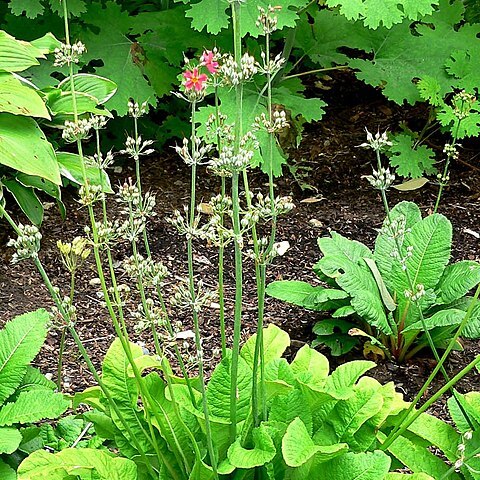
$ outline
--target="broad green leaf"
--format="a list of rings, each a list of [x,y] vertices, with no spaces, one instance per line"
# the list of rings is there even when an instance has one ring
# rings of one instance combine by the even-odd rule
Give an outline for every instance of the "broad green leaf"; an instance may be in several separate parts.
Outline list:
[[[302,391],[298,389],[294,389],[286,395],[280,395],[275,397],[272,401],[270,406],[269,421],[283,423],[287,424],[296,418],[299,417],[308,430],[310,435],[312,434],[313,422],[312,416],[313,410],[305,407],[308,403],[308,399],[304,395]],[[313,384],[305,384],[309,387],[317,387]],[[305,385],[303,381],[301,385]]]
[[[419,81],[417,85],[422,100],[427,101],[434,106],[439,106],[443,105],[443,100],[441,92],[441,87],[437,79],[428,75],[424,75]]]
[[[0,427],[0,454],[12,454],[19,446],[22,440],[22,436],[19,430],[15,428],[10,428]],[[1,463],[0,465],[0,474],[1,472]]]
[[[264,361],[265,365],[274,360],[281,357],[286,349],[290,344],[290,339],[287,333],[282,330],[274,324],[269,324],[267,328],[264,328],[263,333],[264,355]],[[255,345],[258,334],[254,334],[246,341],[241,350],[241,356],[252,369],[254,367]]]
[[[60,173],[53,148],[35,121],[31,118],[18,116],[6,113],[0,113],[0,163],[9,167],[27,174],[41,177],[49,180],[56,184],[61,184]]]
[[[452,52],[451,57],[446,62],[446,69],[448,73],[458,79],[456,86],[469,92],[475,91],[480,84],[480,76],[477,68],[475,68],[475,60],[478,53],[478,49],[472,49],[474,48],[466,50],[459,50]]]
[[[304,301],[307,296],[315,291],[315,287],[308,283],[308,282],[292,280],[283,280],[281,281],[274,281],[267,286],[266,292],[269,296],[297,305],[302,306],[304,305]]]
[[[37,57],[43,57],[40,51],[27,42],[22,42],[16,39],[4,31],[0,29],[0,50],[2,54],[0,57],[0,71],[13,72],[17,72],[25,70],[31,66],[39,64]]]
[[[384,282],[383,278],[380,273],[378,269],[374,260],[370,258],[364,258],[365,262],[371,271],[374,277],[376,282],[384,304],[387,309],[392,312],[396,309],[396,305],[393,299],[387,289]]]
[[[42,389],[44,390],[36,390],[24,391],[19,394],[15,401],[4,404],[0,410],[0,426],[8,426],[19,423],[23,424],[35,422],[45,419],[53,419],[59,417],[69,407],[70,402],[64,398],[62,394],[54,392],[50,390]]]
[[[323,384],[329,373],[329,364],[328,360],[325,356],[314,350],[307,345],[304,345],[297,353],[291,365],[292,371],[296,377],[305,383]]]
[[[384,403],[381,384],[372,378],[364,377],[359,380],[358,384],[353,387],[352,394],[348,399],[339,401],[328,417],[328,422],[332,425],[339,440],[351,444],[355,434],[365,422],[379,413],[382,408]],[[370,441],[370,444],[373,440],[373,434]]]
[[[463,395],[456,392],[455,394],[456,400],[453,396],[448,399],[448,409],[453,421],[455,422],[456,427],[462,434],[472,429],[470,424],[466,421],[464,412],[466,411],[471,421],[477,424],[480,424],[480,392],[469,392]],[[464,411],[460,411],[459,403],[460,403]]]
[[[34,189],[30,187],[26,187],[15,179],[3,179],[2,183],[5,187],[12,195],[24,213],[33,224],[40,226],[43,220],[43,215],[44,211],[43,206],[36,194]]]
[[[40,117],[50,119],[50,116],[44,102],[35,89],[27,85],[10,73],[5,72],[0,74],[0,112],[5,112],[17,115]]]
[[[456,325],[460,324],[465,316],[465,312],[463,310],[453,309],[448,309],[439,311],[434,314],[430,317],[424,319],[427,330],[431,330],[437,327],[447,327]],[[402,332],[417,331],[423,331],[424,329],[422,322],[418,321],[406,327]]]
[[[438,0],[406,0],[402,1],[396,0],[358,0],[354,1],[342,0],[327,0],[327,5],[331,7],[339,7],[340,13],[350,20],[363,20],[364,24],[370,28],[375,29],[382,25],[388,28],[403,21],[405,17],[412,20],[416,20],[421,16],[431,14],[434,10],[434,6],[439,4]]]
[[[191,5],[185,16],[192,19],[191,23],[191,27],[196,30],[201,31],[206,27],[208,33],[216,35],[223,29],[228,28],[229,22],[229,16],[227,13],[227,9],[229,9],[229,4],[216,0],[202,0],[197,3]]]
[[[58,89],[53,89],[48,92],[46,96],[47,100],[47,104],[54,117],[54,122],[56,116],[67,115],[73,115],[75,110],[71,92]],[[89,94],[77,91],[75,94],[77,115],[81,115],[87,113],[103,114],[108,115],[108,112],[105,112],[97,108],[97,99]]]
[[[391,165],[396,168],[396,173],[401,176],[414,179],[422,177],[425,174],[434,174],[438,170],[434,167],[435,159],[435,152],[430,148],[423,145],[414,147],[415,143],[415,139],[411,136],[404,133],[396,134],[392,139],[393,145],[389,150],[389,160]]]
[[[434,478],[427,474],[423,473],[418,473],[410,474],[400,473],[390,472],[392,473],[388,473],[385,477],[385,480],[435,480]]]
[[[67,152],[57,152],[57,158],[61,175],[73,182],[80,185],[84,184],[83,174],[80,155]],[[102,185],[104,193],[113,193],[108,175],[106,172],[96,167],[91,166],[87,166],[86,169],[87,178],[90,184],[95,185]]]
[[[468,293],[472,289],[477,286],[480,281],[480,263],[472,261],[465,260],[447,266],[444,271],[436,287],[438,299],[437,301],[447,304],[459,299]]]
[[[2,480],[17,480],[17,476],[15,471],[8,465],[5,463],[0,459],[0,478],[2,478]]]
[[[318,345],[325,345],[329,347],[333,356],[340,356],[346,353],[359,343],[358,339],[348,334],[351,328],[355,328],[355,324],[340,318],[333,318],[320,321],[314,325],[313,330],[317,337],[312,343],[312,347],[316,347]],[[356,312],[352,307],[345,307],[344,313],[350,315]]]
[[[86,479],[94,478],[100,480],[137,480],[137,468],[134,462],[128,459],[112,456],[107,451],[91,449],[71,449],[69,448],[55,454],[49,453],[43,450],[35,451],[21,463],[18,470],[18,480],[64,480],[80,475]]]
[[[402,463],[406,466],[414,473],[426,473],[436,478],[440,478],[449,470],[449,466],[445,462],[422,445],[411,440],[401,435],[388,447],[388,451]],[[460,480],[458,474],[454,473],[449,477],[455,480]],[[379,433],[379,438],[384,438],[383,434]]]
[[[68,18],[74,17],[78,17],[86,11],[85,0],[68,0]],[[62,0],[49,0],[50,6],[53,12],[54,12],[63,18],[63,9]]]
[[[41,373],[39,369],[28,365],[26,373],[17,389],[17,392],[27,391],[34,390],[52,390],[52,391],[56,389],[56,384],[50,380],[49,380]]]
[[[142,69],[144,60],[142,56],[142,52],[137,50],[138,44],[134,43],[128,36],[134,22],[128,11],[122,11],[121,5],[112,1],[107,1],[103,8],[102,3],[94,2],[88,5],[88,11],[82,16],[82,20],[93,27],[98,31],[90,30],[84,30],[82,39],[89,48],[83,58],[87,62],[94,60],[102,60],[103,65],[95,68],[96,74],[109,79],[117,85],[117,93],[106,104],[106,108],[116,110],[117,114],[123,116],[128,112],[127,103],[133,94],[136,101],[140,103],[147,101],[149,105],[156,106],[155,92],[143,75]],[[97,41],[100,35],[102,41]]]
[[[325,478],[340,480],[376,480],[383,479],[388,472],[391,464],[391,459],[383,452],[377,450],[373,452],[359,453],[347,453],[320,465],[319,466],[317,473],[317,478]],[[318,475],[322,475],[322,477],[318,477]]]
[[[231,359],[226,357],[218,364],[213,373],[209,382],[207,390],[207,396],[210,413],[216,417],[223,419],[230,419],[230,400],[231,374]],[[250,406],[252,382],[252,372],[248,363],[242,357],[239,357],[237,382],[237,421],[240,422],[246,419],[250,410]]]
[[[207,465],[202,461],[196,461],[190,474],[189,480],[213,480],[215,477],[212,466]]]
[[[26,373],[28,365],[35,357],[38,353],[46,337],[46,330],[45,326],[49,317],[46,310],[42,309],[16,317],[5,324],[5,328],[0,331],[0,405],[11,395],[20,384]]]
[[[282,451],[283,457],[287,465],[291,467],[300,467],[314,456],[317,463],[322,463],[332,459],[344,453],[348,450],[348,445],[344,443],[329,445],[315,445],[308,432],[306,427],[300,418],[297,418],[290,423],[282,440]]]
[[[334,279],[338,285],[351,296],[351,305],[362,318],[370,324],[380,329],[384,333],[391,335],[392,331],[385,313],[381,296],[374,277],[372,273],[365,263],[364,258],[373,258],[372,254],[366,246],[359,242],[350,240],[333,231],[330,238],[326,237],[318,239],[319,247],[324,255],[316,265],[324,274]]]
[[[106,78],[95,75],[82,73],[74,75],[73,79],[75,91],[77,93],[84,93],[96,99],[96,103],[100,105],[108,101],[115,93],[117,89],[115,82]],[[58,84],[58,88],[64,92],[71,93],[71,82],[69,77]]]
[[[353,394],[352,387],[364,373],[376,366],[377,365],[373,362],[362,360],[356,360],[343,364],[336,368],[328,378],[325,385],[325,391],[331,395],[338,399],[347,399]]]
[[[248,469],[264,465],[273,459],[276,453],[275,446],[264,425],[260,425],[259,427],[254,428],[252,432],[253,442],[253,448],[249,449],[242,447],[240,437],[235,441],[228,450],[228,462],[237,468]]]
[[[40,0],[10,0],[9,5],[10,10],[13,14],[18,16],[25,15],[27,18],[32,19],[36,18],[38,16],[43,14],[45,9]]]
[[[61,43],[53,34],[49,32],[44,35],[44,36],[29,42],[43,54],[54,53],[55,49],[60,47]]]

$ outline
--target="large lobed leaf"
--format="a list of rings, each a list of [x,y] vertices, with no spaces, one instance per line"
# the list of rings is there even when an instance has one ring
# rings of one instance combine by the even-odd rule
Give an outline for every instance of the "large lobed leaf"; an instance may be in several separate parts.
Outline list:
[[[16,317],[7,323],[4,329],[0,331],[0,405],[10,396],[21,383],[27,371],[28,366],[38,353],[46,337],[46,330],[45,326],[49,318],[46,310],[41,309]]]

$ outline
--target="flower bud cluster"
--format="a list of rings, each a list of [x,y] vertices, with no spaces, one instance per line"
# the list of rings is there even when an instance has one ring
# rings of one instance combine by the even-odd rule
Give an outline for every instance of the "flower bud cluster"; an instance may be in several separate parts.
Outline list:
[[[268,35],[272,33],[277,29],[278,23],[277,11],[280,11],[282,7],[280,6],[273,6],[269,5],[266,9],[258,5],[259,15],[256,22],[256,26],[262,29],[265,35]]]
[[[453,112],[455,116],[458,120],[462,120],[470,116],[472,107],[477,100],[475,96],[470,94],[465,91],[458,92],[453,98]]]
[[[131,100],[129,100],[127,105],[128,109],[128,115],[134,118],[139,118],[147,113],[148,113],[149,108],[147,100],[140,104],[138,102]]]
[[[87,166],[92,166],[104,170],[108,168],[112,165],[114,161],[113,153],[114,152],[110,151],[104,156],[101,152],[99,156],[98,154],[94,154],[93,157],[84,157]]]
[[[80,119],[76,122],[72,121],[65,121],[64,126],[62,133],[62,137],[67,143],[71,143],[88,138],[92,127],[92,122],[91,118],[89,119]]]
[[[405,234],[410,233],[411,229],[406,227],[406,218],[404,215],[400,215],[393,219],[390,223],[388,219],[384,222],[384,225],[380,231],[382,235],[386,235],[389,239],[394,240],[398,240],[398,243],[401,247]],[[391,254],[394,256],[396,254]]]
[[[156,306],[154,300],[151,298],[147,298],[145,301],[145,305],[141,304],[138,304],[137,309],[133,314],[135,321],[134,329],[137,334],[149,328],[156,327],[164,327],[167,321],[166,316],[164,312],[160,307]]]
[[[123,263],[126,273],[132,278],[140,278],[145,286],[154,287],[161,286],[164,280],[169,274],[168,269],[160,262],[156,262],[150,258],[145,258],[138,254],[136,257],[132,256],[126,259]]]
[[[65,243],[61,241],[57,241],[57,247],[60,252],[62,261],[65,267],[70,273],[74,273],[81,266],[91,253],[91,249],[86,247],[90,244],[86,238],[76,236],[72,242]]]
[[[202,161],[206,159],[208,154],[212,151],[214,145],[208,144],[204,144],[200,138],[196,137],[194,141],[194,148],[190,149],[189,146],[189,140],[186,138],[183,139],[182,146],[177,145],[174,147],[176,152],[188,166],[201,165]]]
[[[279,197],[278,195],[272,202],[269,196],[265,196],[261,193],[259,193],[255,197],[256,201],[244,214],[241,220],[242,228],[249,228],[262,221],[264,222],[269,220],[274,217],[290,212],[295,207],[290,196]],[[250,194],[253,200],[253,195],[251,192]]]
[[[243,82],[246,82],[252,79],[254,75],[258,72],[258,67],[254,57],[245,52],[240,61],[240,65],[237,64],[234,58],[231,54],[226,54],[221,57],[221,62],[219,67],[219,71],[222,76],[223,82],[227,85],[236,86]]]
[[[192,226],[188,220],[188,208],[184,207],[185,216],[178,210],[174,210],[172,217],[167,218],[166,221],[175,227],[180,235],[185,235],[187,241],[194,238],[208,239],[214,235],[213,228],[210,222],[200,226],[201,214],[197,213],[194,218]]]
[[[103,185],[87,185],[89,186],[82,185],[79,190],[79,203],[85,206],[90,206],[99,201],[104,201],[106,197],[103,191]]]
[[[404,291],[405,298],[409,299],[413,302],[416,302],[426,294],[425,288],[423,284],[417,284],[415,288],[415,291],[407,290]]]
[[[61,303],[61,308],[54,306],[51,311],[50,316],[48,328],[51,329],[62,329],[68,326],[69,327],[73,326],[77,318],[76,308],[73,304],[71,298],[68,296],[64,296],[60,303]],[[58,286],[55,290],[58,296],[59,291]],[[61,312],[64,312],[64,316]]]
[[[370,132],[365,128],[367,135],[367,141],[359,145],[359,147],[369,148],[377,152],[379,152],[392,146],[393,144],[388,138],[386,130],[381,135],[379,131],[373,136],[371,132]]]
[[[395,175],[391,173],[388,168],[381,167],[378,171],[373,170],[373,174],[365,177],[374,188],[381,191],[385,191],[392,185],[395,180]]]
[[[212,302],[216,301],[218,296],[217,292],[206,289],[202,280],[199,280],[196,285],[196,291],[192,294],[187,281],[185,281],[176,286],[174,295],[171,299],[171,304],[180,309],[189,309],[199,314],[203,307],[208,307]]]
[[[275,110],[272,115],[272,119],[267,118],[266,114],[262,112],[261,115],[256,117],[252,126],[254,130],[259,130],[263,129],[272,134],[278,133],[284,129],[289,128],[289,124],[287,120],[286,113],[284,110]]]
[[[443,152],[444,153],[450,158],[455,160],[458,159],[459,154],[458,149],[456,144],[450,144],[446,143],[444,147]]]
[[[112,242],[117,240],[123,237],[129,225],[125,222],[120,223],[117,219],[113,222],[108,220],[104,222],[99,221],[95,222],[95,227],[97,234],[97,244],[99,248],[105,248],[109,246]],[[92,230],[90,226],[85,226],[84,231],[87,237],[91,244],[94,244],[93,234]]]
[[[65,65],[69,65],[73,63],[78,64],[80,58],[86,51],[86,46],[81,42],[79,41],[73,44],[69,44],[61,43],[60,47],[55,48],[54,53],[54,66],[61,67]]]
[[[411,244],[410,246],[407,246],[406,253],[404,257],[401,257],[399,252],[397,248],[393,248],[395,249],[390,253],[391,257],[395,258],[396,259],[400,262],[402,270],[405,271],[407,270],[407,263],[408,259],[412,257],[414,248]]]
[[[144,156],[152,154],[155,150],[151,148],[146,148],[154,143],[153,140],[147,140],[143,141],[140,134],[136,139],[132,137],[128,136],[125,143],[125,149],[119,151],[122,154],[127,154],[136,161],[141,157],[139,156]]]
[[[12,247],[16,250],[12,257],[12,263],[16,263],[31,258],[37,258],[40,247],[42,236],[37,227],[33,225],[27,225],[19,224],[18,229],[19,233],[17,239],[11,239],[8,241],[7,246]]]
[[[105,128],[109,118],[103,115],[95,115],[90,118],[90,124],[92,129],[97,130],[97,131]]]

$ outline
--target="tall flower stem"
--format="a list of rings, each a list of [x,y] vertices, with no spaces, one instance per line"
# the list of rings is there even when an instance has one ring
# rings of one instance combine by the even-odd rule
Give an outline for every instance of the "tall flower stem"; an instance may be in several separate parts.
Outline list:
[[[242,315],[243,279],[243,275],[240,214],[239,195],[239,172],[234,172],[232,176],[232,193],[233,215],[234,245],[235,271],[235,294],[234,317],[234,329],[231,368],[230,403],[230,440],[232,444],[235,440],[237,431],[237,401],[238,369]],[[239,0],[233,0],[231,4],[233,25],[234,49],[234,56],[237,67],[240,71],[241,65],[241,52],[240,11],[241,5]],[[234,149],[234,153],[238,155],[240,148],[240,141],[242,133],[242,125],[243,117],[242,113],[243,85],[241,81],[235,88],[236,100],[236,109]]]
[[[203,351],[198,312],[196,306],[196,297],[193,258],[193,231],[195,222],[196,200],[196,164],[194,159],[191,169],[191,185],[190,196],[189,223],[190,231],[187,235],[188,276],[189,278],[189,288],[192,305],[192,313],[194,325],[195,340],[199,373],[200,386],[202,397],[202,406],[205,419],[205,425],[208,451],[215,478],[218,478],[216,453],[213,444],[213,440],[209,416],[209,411],[206,393],[206,388],[203,357]],[[191,138],[192,158],[197,159],[196,151],[197,147],[196,138],[196,122],[195,118],[196,108],[196,102],[193,100],[191,111],[191,123],[192,129]]]

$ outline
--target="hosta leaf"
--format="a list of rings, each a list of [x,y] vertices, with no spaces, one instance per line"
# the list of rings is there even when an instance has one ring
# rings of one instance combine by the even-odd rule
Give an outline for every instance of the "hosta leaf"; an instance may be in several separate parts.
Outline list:
[[[0,163],[9,167],[27,174],[41,177],[49,180],[56,184],[61,184],[60,174],[54,151],[52,146],[47,140],[44,134],[33,119],[26,117],[18,116],[6,113],[0,113]]]
[[[66,449],[54,454],[49,453],[43,450],[38,450],[34,452],[21,463],[18,470],[18,480],[65,480],[80,475],[84,478],[94,478],[100,480],[137,480],[137,468],[134,462],[128,459],[117,456],[112,456],[105,451],[101,450],[76,448],[78,449]]]
[[[308,282],[292,280],[285,280],[283,281],[274,281],[267,286],[266,293],[270,296],[300,306],[304,306],[304,299],[315,290],[315,287],[308,283]]]
[[[42,117],[50,120],[50,116],[44,102],[38,93],[32,87],[28,86],[10,73],[0,73],[0,111],[18,115],[37,117]]]
[[[0,427],[0,454],[12,454],[19,446],[22,440],[22,436],[20,432],[15,428],[10,428]],[[0,465],[0,474],[1,472],[1,463]]]
[[[106,104],[106,108],[116,110],[118,115],[125,115],[127,111],[127,103],[133,93],[136,101],[140,103],[147,101],[150,105],[155,106],[155,92],[143,75],[142,69],[143,61],[141,53],[136,51],[136,44],[131,41],[128,35],[133,23],[128,11],[122,11],[121,5],[112,1],[107,1],[103,9],[102,3],[94,2],[88,6],[88,11],[82,16],[82,20],[100,30],[100,34],[89,29],[83,31],[82,39],[87,46],[87,51],[83,58],[87,61],[96,60],[102,60],[105,65],[95,68],[96,74],[114,81],[118,88],[117,94],[112,97]],[[101,41],[98,40],[98,35],[101,35]]]
[[[38,353],[46,337],[46,330],[45,325],[49,318],[48,314],[45,310],[41,309],[17,317],[11,321],[7,322],[4,329],[0,330],[0,405],[11,395],[20,384],[26,373],[28,365],[35,357]]]
[[[10,466],[5,463],[0,459],[0,478],[2,478],[2,480],[17,480],[17,475],[15,471]]]
[[[281,357],[290,344],[290,339],[287,333],[282,330],[274,324],[269,324],[267,328],[265,328],[263,332],[264,354],[264,361],[265,365],[272,361]],[[255,333],[244,344],[241,350],[241,356],[251,368],[253,368],[254,360],[255,345],[257,336]]]
[[[62,394],[52,392],[54,391],[43,389],[45,390],[36,390],[24,391],[20,393],[14,402],[10,402],[3,405],[0,410],[0,426],[8,426],[18,423],[22,424],[40,421],[43,419],[52,419],[61,415],[69,407],[70,402],[64,398]]]
[[[115,93],[117,89],[116,85],[112,80],[96,75],[80,73],[73,76],[75,92],[79,92],[84,93],[92,97],[94,97],[99,105],[108,101]],[[58,88],[65,92],[71,93],[71,82],[69,77],[58,84]]]
[[[34,189],[30,187],[26,187],[22,184],[14,179],[5,179],[1,181],[5,187],[12,195],[24,213],[33,224],[40,226],[43,220],[44,209],[42,204],[38,198]]]
[[[465,260],[447,266],[436,288],[437,292],[438,301],[447,304],[459,299],[464,296],[480,282],[480,264],[477,262]]]
[[[286,464],[291,467],[300,467],[313,457],[319,463],[325,462],[342,454],[348,450],[348,445],[343,443],[331,445],[315,445],[308,432],[306,427],[300,418],[296,417],[290,424],[282,440],[282,453]]]
[[[39,64],[37,57],[41,57],[43,56],[40,51],[27,42],[20,42],[4,31],[0,30],[0,50],[2,54],[0,57],[0,71],[13,72],[17,72],[25,70],[31,66]]]
[[[268,433],[267,429],[264,425],[260,425],[260,427],[254,428],[252,433],[253,441],[253,448],[249,449],[242,447],[240,437],[231,446],[228,451],[228,462],[237,468],[249,469],[266,464],[274,458],[276,451],[274,444]]]
[[[363,453],[347,453],[336,458],[319,466],[316,478],[329,478],[337,480],[376,480],[383,479],[389,470],[390,466],[391,460],[384,452],[378,451]]]
[[[396,172],[403,177],[416,178],[423,176],[425,174],[432,174],[436,172],[434,165],[435,161],[435,154],[433,150],[425,146],[418,146],[414,149],[414,139],[409,135],[403,133],[394,136],[392,140],[394,145],[389,149],[390,155],[390,164],[396,168]]]
[[[207,396],[210,413],[216,417],[226,419],[230,419],[230,400],[231,374],[231,359],[226,357],[216,367],[209,382],[207,390]],[[250,406],[252,378],[252,372],[250,367],[244,359],[244,357],[239,357],[237,384],[237,421],[241,422],[246,419],[250,410]]]
[[[401,1],[397,0],[358,0],[354,1],[342,0],[327,0],[327,4],[331,7],[339,6],[341,14],[352,20],[362,19],[365,25],[371,28],[375,29],[382,25],[388,28],[397,23],[400,23],[406,17],[412,20],[415,20],[424,15],[431,14],[434,10],[434,5],[438,5],[438,0],[420,0],[422,1],[408,0]]]
[[[33,19],[40,15],[42,15],[45,9],[40,0],[10,0],[9,7],[13,14],[18,16],[25,15],[28,19]]]

